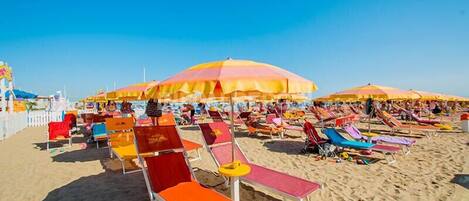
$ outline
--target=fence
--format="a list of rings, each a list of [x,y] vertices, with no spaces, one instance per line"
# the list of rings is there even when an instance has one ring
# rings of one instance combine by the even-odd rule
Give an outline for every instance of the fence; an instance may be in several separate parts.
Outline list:
[[[28,122],[27,119],[28,114],[25,112],[19,112],[15,113],[10,113],[0,114],[0,140],[4,140],[14,134],[22,130],[28,126]]]
[[[29,111],[27,117],[27,125],[30,127],[34,127],[47,125],[49,122],[56,121],[62,121],[63,112],[59,112],[41,111]]]

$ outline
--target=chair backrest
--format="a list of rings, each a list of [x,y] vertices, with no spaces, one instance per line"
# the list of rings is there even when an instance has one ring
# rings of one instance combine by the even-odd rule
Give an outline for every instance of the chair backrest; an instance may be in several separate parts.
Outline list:
[[[119,131],[132,130],[134,126],[134,119],[131,117],[127,117],[129,118],[107,118],[105,119],[105,123],[107,131],[111,132],[114,131]]]
[[[137,149],[138,153],[149,153],[160,152],[173,151],[179,149],[183,149],[183,145],[177,130],[175,126],[143,126],[141,127],[134,127],[134,132],[135,138],[137,145]]]
[[[240,118],[243,119],[247,119],[251,114],[251,112],[241,112],[239,115]]]
[[[97,123],[92,126],[92,133],[94,136],[99,135],[107,134],[106,125],[103,123]]]
[[[323,139],[320,137],[312,123],[308,121],[305,121],[303,127],[303,129],[307,136],[310,142],[314,143],[315,144],[316,144]]]
[[[69,114],[65,114],[64,118],[64,122],[68,122],[68,124],[69,124],[71,128],[76,127],[76,115],[72,113],[67,113]]]
[[[231,136],[232,138],[228,125],[224,122],[215,122],[211,123],[200,123],[199,126],[202,132],[204,140],[208,146],[226,143],[231,143]]]
[[[223,119],[221,115],[218,111],[213,111],[209,110],[208,112],[210,116],[214,122],[222,122],[223,120]]]
[[[175,119],[174,114],[170,113],[166,113],[162,114],[162,116],[158,118],[158,125],[161,126],[176,126],[177,123],[176,123]]]
[[[385,111],[381,111],[382,115],[386,118],[387,118],[389,122],[396,126],[401,126],[402,124],[401,122],[391,115]]]
[[[334,144],[339,144],[345,141],[349,141],[348,140],[338,133],[336,129],[334,128],[325,128],[324,133],[331,141]]]
[[[219,146],[210,147],[210,151],[213,155],[218,165],[221,165],[233,162],[232,157],[232,148],[233,148],[231,143],[226,143],[228,144],[217,145]],[[235,145],[235,160],[239,160],[244,163],[249,163],[248,159],[245,156],[236,143]]]
[[[64,122],[51,122],[49,123],[48,124],[48,136],[49,140],[54,140],[60,137],[67,138],[71,137],[70,136],[70,131],[69,133],[70,128],[68,123]]]
[[[343,127],[346,132],[352,137],[355,139],[363,139],[363,135],[362,137],[361,133],[354,125],[350,124],[351,125],[347,125]]]
[[[225,164],[232,162],[232,153],[233,145],[231,139],[231,134],[228,125],[224,122],[215,122],[211,123],[206,123],[198,124],[202,132],[203,138],[205,142],[208,146],[210,151],[214,157],[219,166]],[[235,142],[235,159],[245,163],[249,163],[248,159],[245,156]]]
[[[134,127],[135,139],[138,154],[140,159],[144,158],[147,167],[148,177],[152,191],[157,193],[166,189],[177,185],[182,182],[189,182],[193,180],[192,173],[183,152],[183,145],[175,126],[143,126],[141,127]],[[154,153],[152,154],[146,154],[148,153]]]

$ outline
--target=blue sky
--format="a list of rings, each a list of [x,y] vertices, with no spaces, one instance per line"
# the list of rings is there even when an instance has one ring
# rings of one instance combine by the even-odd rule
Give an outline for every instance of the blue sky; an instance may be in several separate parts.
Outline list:
[[[114,81],[118,87],[143,81],[143,67],[147,69],[147,80],[161,80],[195,64],[231,57],[237,59],[248,59],[277,65],[315,81],[320,89],[313,96],[319,96],[355,86],[371,83],[392,86],[404,89],[416,89],[447,93],[456,95],[469,96],[469,1],[388,1],[384,0],[366,1],[351,0],[335,1],[178,1],[142,1],[135,3],[129,1],[0,1],[2,16],[0,20],[0,59],[9,63],[13,68],[16,87],[48,96],[66,86],[69,98],[76,99],[93,94],[99,89],[113,89]]]

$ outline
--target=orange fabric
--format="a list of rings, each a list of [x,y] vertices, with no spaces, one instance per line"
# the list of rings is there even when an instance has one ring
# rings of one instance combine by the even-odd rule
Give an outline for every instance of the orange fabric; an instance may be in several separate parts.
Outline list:
[[[106,126],[106,130],[111,131],[116,131],[129,130],[133,128],[134,124],[134,119],[131,117],[127,118],[106,118],[105,121]]]
[[[173,152],[150,157],[145,157],[147,168],[149,178],[151,185],[153,191],[158,193],[162,191],[175,186],[180,183],[187,182],[191,182],[193,179],[189,168],[182,152],[177,153]]]
[[[176,122],[173,114],[171,113],[165,113],[167,114],[162,114],[162,116],[158,118],[158,125],[161,126],[175,126],[176,124]]]
[[[202,145],[191,141],[182,139],[182,143],[184,147],[184,148],[186,151],[190,151],[198,149],[202,147]]]
[[[161,151],[165,150],[183,148],[183,145],[178,134],[175,126],[146,126],[144,127],[134,127],[134,133],[136,140],[138,144],[139,153],[143,153]]]
[[[202,201],[200,200],[207,201],[226,201],[231,200],[213,190],[208,189],[203,187],[199,184],[195,182],[184,182],[160,192],[159,195],[163,197],[166,201]]]

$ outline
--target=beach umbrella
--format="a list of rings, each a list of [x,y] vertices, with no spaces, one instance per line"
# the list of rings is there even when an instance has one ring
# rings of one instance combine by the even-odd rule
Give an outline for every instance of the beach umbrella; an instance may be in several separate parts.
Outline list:
[[[439,93],[430,92],[415,90],[410,89],[412,90],[408,90],[412,93],[418,95],[420,100],[443,100],[449,98],[444,95]]]
[[[106,102],[107,100],[111,100],[106,97],[106,93],[102,92],[101,92],[96,95],[92,96],[90,96],[84,99],[86,103],[87,102]]]
[[[416,94],[409,91],[399,89],[391,87],[376,85],[369,84],[362,86],[356,87],[335,93],[330,95],[330,98],[338,100],[343,100],[341,99],[348,100],[358,101],[365,100],[369,98],[379,100],[399,100],[418,99],[420,96]]]
[[[38,95],[24,91],[16,89],[13,89],[13,96],[14,94],[15,98],[20,99],[33,99],[37,98]],[[5,95],[7,100],[8,100],[8,99],[10,95],[11,91],[7,91]]]
[[[140,100],[145,99],[145,94],[146,90],[157,85],[159,83],[156,81],[149,81],[151,82],[146,82],[134,84],[107,93],[107,98],[111,99],[120,100]]]
[[[237,60],[227,59],[227,60],[205,63],[193,66],[161,82],[157,86],[150,88],[147,92],[148,98],[171,98],[175,99],[194,94],[200,94],[203,98],[218,97],[224,97],[229,99],[232,112],[234,109],[233,98],[245,96],[259,96],[267,94],[288,94],[311,93],[317,90],[317,86],[313,82],[279,67],[268,64],[245,60]],[[233,111],[231,114],[231,130],[233,134],[233,146],[234,142]],[[232,160],[234,161],[234,152],[235,148],[233,147]]]

